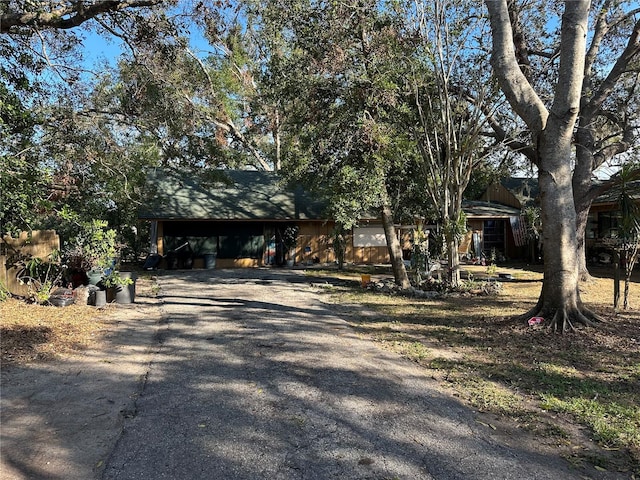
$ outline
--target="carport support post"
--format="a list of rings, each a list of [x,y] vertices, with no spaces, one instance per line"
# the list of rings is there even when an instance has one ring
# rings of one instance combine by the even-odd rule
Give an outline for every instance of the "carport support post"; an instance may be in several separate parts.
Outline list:
[[[151,221],[150,228],[150,254],[157,254],[158,252],[158,247],[157,243],[158,237],[158,222],[156,221]]]

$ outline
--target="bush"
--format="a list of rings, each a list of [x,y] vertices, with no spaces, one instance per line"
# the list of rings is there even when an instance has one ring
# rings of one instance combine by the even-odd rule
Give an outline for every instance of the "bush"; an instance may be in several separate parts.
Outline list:
[[[482,281],[470,279],[461,283],[457,290],[464,293],[469,293],[481,295],[492,296],[498,295],[502,291],[503,287],[501,283],[494,280]]]
[[[114,288],[120,286],[124,286],[128,285],[133,284],[133,279],[121,277],[119,271],[114,270],[102,279],[102,284],[107,288]]]
[[[116,232],[112,229],[108,229],[108,222],[99,220],[92,220],[94,221],[81,223],[81,232],[70,240],[65,249],[65,256],[68,260],[70,267],[87,271],[95,269],[103,269],[111,267],[113,260],[116,256],[117,252],[116,241]]]
[[[45,304],[49,299],[50,293],[53,287],[61,284],[66,266],[60,263],[59,251],[54,251],[46,258],[34,257],[30,255],[17,254],[12,260],[13,265],[18,269],[16,276],[21,285],[27,285],[28,289],[27,300],[40,304]]]
[[[4,284],[0,283],[0,302],[4,302],[5,301],[11,297],[11,294]]]

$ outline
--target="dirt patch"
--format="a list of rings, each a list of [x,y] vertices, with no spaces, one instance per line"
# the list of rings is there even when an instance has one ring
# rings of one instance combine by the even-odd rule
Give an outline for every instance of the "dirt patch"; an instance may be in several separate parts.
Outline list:
[[[0,304],[3,367],[2,372],[1,420],[2,424],[2,451],[0,457],[0,478],[10,480],[37,478],[79,480],[99,478],[109,454],[121,432],[124,418],[135,413],[135,400],[142,387],[155,346],[160,320],[159,300],[145,292],[151,285],[151,280],[143,280],[136,303],[98,309],[89,306],[47,307],[22,304],[14,300]]]
[[[104,327],[103,322],[107,314],[106,309],[100,310],[90,306],[72,305],[65,307],[45,306],[33,304],[27,304],[20,300],[11,298],[0,304],[0,317],[1,359],[3,364],[23,364],[36,361],[49,360],[88,348],[96,343],[103,333]]]

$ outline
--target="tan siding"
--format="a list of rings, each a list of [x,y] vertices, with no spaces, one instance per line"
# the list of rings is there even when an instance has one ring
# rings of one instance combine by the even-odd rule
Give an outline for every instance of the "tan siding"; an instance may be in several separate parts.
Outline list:
[[[258,259],[245,258],[233,259],[222,259],[218,258],[216,261],[216,268],[224,269],[227,268],[253,268],[261,266],[262,262]]]
[[[163,239],[164,233],[163,234],[164,228],[164,222],[158,220],[157,225],[157,238],[156,242],[157,246],[157,250],[159,255],[163,255],[165,254],[164,249],[164,243]]]
[[[507,189],[503,185],[499,184],[493,184],[489,186],[483,195],[480,200],[488,202],[493,202],[498,203],[516,208],[521,208],[521,204],[519,200]]]
[[[389,263],[390,261],[389,255],[387,247],[354,247],[349,245],[347,249],[350,255],[346,259],[346,261],[358,264],[370,264]]]
[[[326,263],[333,262],[335,258],[331,245],[331,232],[334,227],[333,222],[329,223],[311,222],[298,223],[300,225],[298,244],[296,248],[296,259],[298,263],[305,264],[309,264],[313,263],[313,258],[318,258],[321,263]]]
[[[321,264],[332,263],[336,261],[335,253],[332,247],[332,232],[335,226],[334,222],[302,221],[299,224],[299,233],[298,242],[295,249],[295,255],[296,263],[300,265],[313,264],[313,258],[318,258]],[[346,244],[345,260],[347,263],[370,264],[389,263],[390,259],[387,247],[353,247],[353,235],[347,235]],[[264,259],[226,259],[216,258],[216,268],[254,267],[264,265]],[[163,245],[164,222],[158,221],[158,253],[164,256]],[[404,248],[410,248],[411,232],[403,232],[402,239]],[[194,268],[202,268],[203,264],[199,260],[194,264]],[[306,251],[307,247],[311,251]]]

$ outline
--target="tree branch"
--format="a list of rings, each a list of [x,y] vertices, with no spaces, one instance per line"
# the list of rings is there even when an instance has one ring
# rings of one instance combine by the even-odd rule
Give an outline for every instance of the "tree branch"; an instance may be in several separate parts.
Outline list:
[[[264,158],[262,154],[259,150],[235,125],[230,119],[220,120],[216,118],[211,118],[212,122],[218,127],[229,133],[243,145],[250,153],[258,163],[261,168],[266,171],[271,171],[273,169]],[[213,82],[205,66],[200,59],[189,50],[187,49],[186,53],[197,63],[207,79],[208,85],[215,99],[215,93],[213,90]],[[185,98],[189,103],[193,104],[192,100],[185,94]]]
[[[531,81],[533,70],[532,72],[531,62],[529,57],[530,51],[526,41],[526,37],[519,18],[519,13],[514,0],[508,0],[508,8],[512,32],[515,55],[519,64],[520,68],[528,81]]]
[[[592,67],[600,50],[600,46],[604,38],[610,27],[607,23],[606,18],[610,3],[610,0],[607,0],[601,7],[596,18],[593,35],[585,58],[585,67],[584,69],[585,75],[583,83],[583,95],[588,90],[591,80]]]
[[[24,27],[33,27],[41,29],[68,29],[76,27],[87,21],[104,13],[120,11],[132,8],[151,7],[168,1],[166,0],[105,0],[88,2],[82,1],[68,1],[49,11],[11,11],[0,15],[0,33],[18,33]]]
[[[591,99],[582,109],[581,116],[591,118],[596,115],[601,106],[608,97],[615,87],[617,82],[622,75],[627,72],[627,67],[640,52],[640,19],[635,25],[625,49],[617,60],[606,79],[602,83]]]
[[[521,70],[518,63],[513,43],[513,36],[508,8],[506,0],[485,0],[490,19],[493,43],[491,61],[494,71],[502,89],[512,107],[524,121],[535,136],[541,132],[545,127],[548,116],[548,111]]]
[[[565,8],[562,18],[561,35],[560,39],[561,47],[558,75],[559,81],[556,87],[552,109],[554,115],[559,118],[574,119],[579,114],[584,76],[584,57],[581,58],[579,52],[585,52],[589,9],[589,0],[576,0],[565,2]]]

